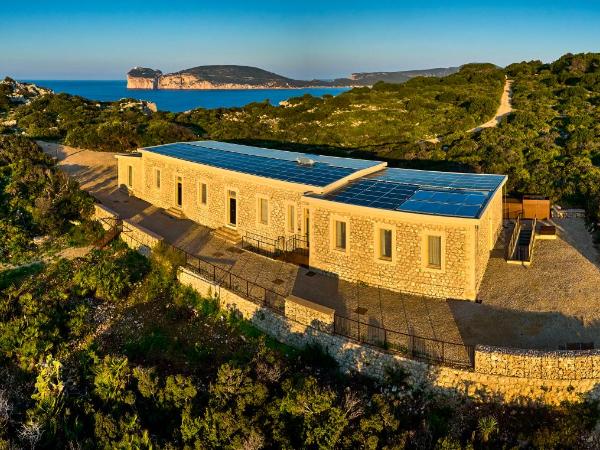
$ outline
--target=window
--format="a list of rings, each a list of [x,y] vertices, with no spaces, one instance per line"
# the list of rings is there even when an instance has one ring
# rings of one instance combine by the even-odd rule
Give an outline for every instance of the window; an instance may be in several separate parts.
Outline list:
[[[206,205],[207,203],[207,184],[205,183],[200,183],[199,188],[200,205]]]
[[[264,225],[268,225],[268,200],[264,198],[259,198],[259,222]]]
[[[160,189],[161,185],[161,173],[160,169],[156,169],[155,174],[155,185],[157,189]]]
[[[133,183],[133,168],[130,164],[128,167],[128,179],[127,183],[129,187],[132,187]]]
[[[295,212],[295,205],[289,204],[287,208],[287,228],[289,233],[295,233],[295,225],[296,221]]]
[[[427,267],[435,269],[441,269],[442,263],[442,241],[441,236],[433,236],[429,235],[431,236],[427,236]]]
[[[379,258],[385,260],[392,260],[392,230],[390,229],[381,228],[379,231]]]
[[[346,228],[347,226],[346,222],[335,220],[335,245],[336,249],[342,250],[346,250],[347,244],[347,232]]]

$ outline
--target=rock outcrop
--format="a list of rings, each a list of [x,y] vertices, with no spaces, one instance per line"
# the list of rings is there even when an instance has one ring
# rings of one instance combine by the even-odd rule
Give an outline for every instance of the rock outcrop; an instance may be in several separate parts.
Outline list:
[[[127,77],[127,89],[157,89],[159,80],[162,74],[161,70],[156,70],[148,68],[139,67],[135,67],[128,72]]]
[[[10,103],[17,104],[24,104],[28,103],[33,99],[40,96],[53,93],[51,89],[40,87],[32,83],[20,82],[8,77],[0,82],[0,95],[5,95]]]
[[[397,82],[403,82],[415,76],[442,76],[456,72],[459,68],[447,68],[398,72],[355,73],[349,78],[339,78],[332,80],[298,80],[285,77],[256,67],[232,65],[210,65],[195,67],[177,72],[164,74],[159,70],[137,67],[127,73],[127,88],[132,89],[172,89],[176,90],[195,89],[199,90],[222,89],[289,89],[323,87],[348,87],[369,86],[378,81]]]

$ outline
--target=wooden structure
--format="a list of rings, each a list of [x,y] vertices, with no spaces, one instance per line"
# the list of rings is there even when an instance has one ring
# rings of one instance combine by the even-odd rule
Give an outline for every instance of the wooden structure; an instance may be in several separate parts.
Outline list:
[[[551,202],[547,197],[530,195],[519,198],[506,198],[504,204],[504,219],[515,219],[520,215],[522,219],[529,219],[546,220],[551,217],[550,212]]]

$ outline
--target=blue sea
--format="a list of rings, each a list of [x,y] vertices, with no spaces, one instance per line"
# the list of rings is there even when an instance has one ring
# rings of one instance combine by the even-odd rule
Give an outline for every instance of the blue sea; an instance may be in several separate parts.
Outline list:
[[[240,107],[250,103],[268,100],[274,105],[278,105],[280,101],[308,94],[315,96],[321,96],[327,94],[336,95],[349,89],[346,88],[322,88],[288,89],[227,90],[130,90],[126,88],[126,81],[122,80],[99,81],[89,80],[24,80],[53,90],[58,93],[67,93],[84,97],[89,99],[103,101],[113,101],[125,98],[132,98],[154,102],[159,110],[177,112],[198,108]]]

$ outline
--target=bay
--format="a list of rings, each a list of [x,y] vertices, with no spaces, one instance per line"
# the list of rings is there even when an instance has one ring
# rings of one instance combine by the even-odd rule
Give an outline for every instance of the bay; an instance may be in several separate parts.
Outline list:
[[[240,107],[253,102],[261,102],[268,99],[272,105],[277,105],[282,101],[307,94],[320,97],[327,94],[336,95],[349,89],[347,88],[316,88],[294,89],[251,89],[229,90],[149,90],[127,89],[125,80],[23,80],[51,89],[58,93],[66,93],[100,101],[115,101],[124,98],[132,98],[156,103],[158,109],[163,111],[180,112],[197,108]]]

